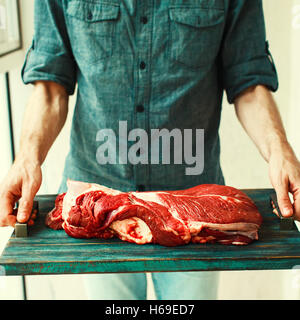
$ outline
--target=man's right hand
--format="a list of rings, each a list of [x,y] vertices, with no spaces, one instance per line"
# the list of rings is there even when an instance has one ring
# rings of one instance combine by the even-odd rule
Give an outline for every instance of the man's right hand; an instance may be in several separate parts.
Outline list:
[[[37,81],[34,85],[34,89],[30,97],[24,116],[21,134],[19,152],[14,163],[6,177],[0,186],[0,226],[14,225],[17,221],[21,223],[28,221],[32,209],[34,197],[40,187],[42,179],[41,165],[44,161],[49,150],[64,124],[68,113],[68,95],[66,89],[61,85],[57,83],[49,81]],[[15,215],[14,208],[15,204],[19,199],[19,206],[17,215]],[[28,223],[32,223],[29,219]]]
[[[31,160],[19,158],[15,161],[4,180],[0,186],[0,227],[7,226],[14,226],[16,222],[24,223],[29,221],[34,198],[40,187],[42,180],[42,174],[40,165]],[[19,199],[19,206],[16,216],[14,208],[15,204]],[[31,224],[32,220],[30,220]]]

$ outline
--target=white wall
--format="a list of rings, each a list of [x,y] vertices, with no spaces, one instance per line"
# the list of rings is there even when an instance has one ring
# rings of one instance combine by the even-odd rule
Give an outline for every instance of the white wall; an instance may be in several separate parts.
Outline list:
[[[291,141],[296,150],[300,153],[298,122],[300,114],[299,108],[300,94],[299,86],[300,80],[299,74],[300,66],[299,58],[300,54],[300,29],[292,28],[293,14],[292,10],[296,5],[300,4],[300,0],[263,0],[264,4],[267,28],[267,32],[271,50],[276,64],[280,82],[280,89],[275,96]],[[270,187],[267,165],[261,157],[251,141],[243,131],[235,116],[234,107],[224,102],[220,132],[222,156],[221,161],[227,184],[240,188],[259,188]],[[290,271],[249,271],[245,272],[221,272],[219,298],[226,299],[299,299],[299,287],[295,286],[295,279],[300,275]],[[28,288],[28,297],[34,299],[76,299],[85,298],[82,283],[79,276],[32,276],[26,277]],[[43,168],[44,181],[41,188],[40,193],[56,193],[63,167],[64,159],[68,149],[68,144],[70,124],[74,102],[74,96],[70,100],[71,111],[65,127],[50,152]],[[16,142],[19,140],[21,120],[26,101],[31,91],[31,86],[23,86],[20,77],[21,63],[24,55],[24,51],[4,61],[0,59],[0,69],[5,65],[15,65],[10,71]],[[22,22],[23,33],[25,48],[31,43],[33,19],[33,0],[21,0]],[[6,277],[6,280],[0,279],[0,299],[22,298],[19,277]],[[1,155],[0,170],[0,178],[7,169],[9,158],[7,154],[6,132],[5,123],[1,121],[0,150],[5,150],[7,157]]]

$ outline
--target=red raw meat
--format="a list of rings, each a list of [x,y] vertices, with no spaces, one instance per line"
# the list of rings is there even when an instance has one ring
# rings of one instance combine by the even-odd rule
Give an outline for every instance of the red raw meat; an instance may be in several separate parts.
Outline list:
[[[212,184],[200,185],[185,190],[171,191],[141,192],[123,192],[95,184],[68,180],[68,192],[57,196],[55,207],[47,216],[46,225],[54,229],[63,228],[68,235],[78,238],[109,238],[116,236],[125,241],[133,242],[138,244],[155,243],[166,246],[175,246],[190,243],[212,243],[216,242],[224,244],[244,245],[258,239],[258,230],[263,220],[253,201],[243,192],[232,187]]]

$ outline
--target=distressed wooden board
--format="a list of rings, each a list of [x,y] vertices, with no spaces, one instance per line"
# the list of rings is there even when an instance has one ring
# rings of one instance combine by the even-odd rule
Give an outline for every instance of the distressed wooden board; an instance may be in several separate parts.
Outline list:
[[[260,240],[246,246],[239,246],[215,244],[193,244],[172,248],[155,245],[138,245],[115,239],[104,240],[98,239],[91,239],[87,240],[70,238],[63,230],[56,231],[44,227],[44,215],[53,207],[53,202],[43,198],[39,199],[41,213],[34,226],[29,228],[29,238],[11,238],[3,254],[0,258],[0,266],[3,272],[4,267],[6,275],[39,274],[95,273],[116,272],[152,272],[175,271],[210,270],[251,270],[274,269],[290,269],[296,265],[300,265],[300,234],[297,229],[286,231],[279,230],[279,220],[272,212],[269,201],[269,194],[275,191],[271,189],[263,189],[259,190],[244,190],[256,203],[263,217],[264,221],[260,231]]]

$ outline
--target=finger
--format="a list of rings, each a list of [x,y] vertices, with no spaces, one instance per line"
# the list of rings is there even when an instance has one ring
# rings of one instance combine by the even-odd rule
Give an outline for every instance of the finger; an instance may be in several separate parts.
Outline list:
[[[1,213],[0,220],[0,227],[3,226],[10,226],[8,225],[14,226],[15,222],[16,222],[16,218],[13,214],[13,209],[15,205],[15,200],[13,196],[8,193],[7,193],[2,196],[1,195],[0,206],[0,215]]]
[[[16,216],[12,215],[8,215],[6,218],[6,225],[8,226],[12,226],[14,227],[17,221],[17,220]]]
[[[8,216],[4,216],[0,217],[0,227],[11,226],[13,226],[14,228],[16,221],[16,216],[10,215],[6,215]]]
[[[31,213],[33,205],[34,193],[32,190],[31,186],[27,185],[26,184],[23,188],[22,192],[22,196],[19,202],[19,206],[18,210],[17,217],[18,222],[23,223],[29,220]]]
[[[280,217],[278,212],[277,209],[273,209],[273,213],[279,217]]]
[[[295,219],[299,221],[300,221],[300,191],[295,193],[294,194],[294,203],[293,203]]]
[[[27,224],[29,226],[35,225],[34,224],[34,220],[32,219],[30,219]]]
[[[288,217],[292,216],[294,212],[292,203],[291,202],[288,193],[288,187],[287,183],[286,185],[280,185],[274,188],[276,192],[278,204],[281,212],[284,217]]]

